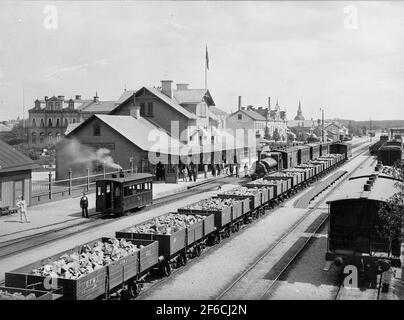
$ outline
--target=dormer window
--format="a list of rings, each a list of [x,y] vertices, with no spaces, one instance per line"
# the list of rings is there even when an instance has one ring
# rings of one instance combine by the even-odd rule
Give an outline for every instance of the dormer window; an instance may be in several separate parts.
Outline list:
[[[242,120],[242,115],[240,114],[238,114],[238,120]]]

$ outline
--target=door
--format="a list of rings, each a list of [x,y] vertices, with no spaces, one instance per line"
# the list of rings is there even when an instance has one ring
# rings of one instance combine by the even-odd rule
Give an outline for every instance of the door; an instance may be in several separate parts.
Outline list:
[[[23,196],[24,196],[24,180],[18,180],[14,181],[14,205],[18,202],[20,197]],[[28,203],[28,199],[24,199],[27,201]]]
[[[111,182],[107,182],[105,185],[105,209],[111,209],[112,199],[112,194],[111,187],[112,183]]]

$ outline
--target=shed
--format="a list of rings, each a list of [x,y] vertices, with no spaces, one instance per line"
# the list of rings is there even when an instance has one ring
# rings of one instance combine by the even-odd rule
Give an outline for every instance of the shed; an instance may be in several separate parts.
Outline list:
[[[23,195],[28,205],[30,204],[31,192],[31,185],[32,169],[39,167],[35,162],[8,144],[0,140],[0,207],[15,207],[16,202],[19,197]]]

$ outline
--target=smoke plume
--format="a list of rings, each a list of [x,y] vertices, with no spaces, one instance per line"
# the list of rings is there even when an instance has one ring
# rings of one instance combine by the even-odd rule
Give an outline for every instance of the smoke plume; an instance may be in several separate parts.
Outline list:
[[[119,164],[115,163],[111,155],[109,150],[105,148],[101,148],[94,150],[84,145],[80,144],[77,140],[73,139],[73,140],[69,141],[65,148],[66,154],[71,156],[73,158],[70,160],[71,164],[85,164],[89,167],[92,167],[95,161],[103,165],[107,168],[118,169],[123,169]]]

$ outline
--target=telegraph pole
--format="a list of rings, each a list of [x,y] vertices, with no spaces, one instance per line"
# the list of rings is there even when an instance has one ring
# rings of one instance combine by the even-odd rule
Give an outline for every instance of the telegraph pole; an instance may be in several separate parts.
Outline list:
[[[320,110],[322,114],[322,140],[323,144],[325,142],[324,131],[324,109],[322,108],[320,108]]]

